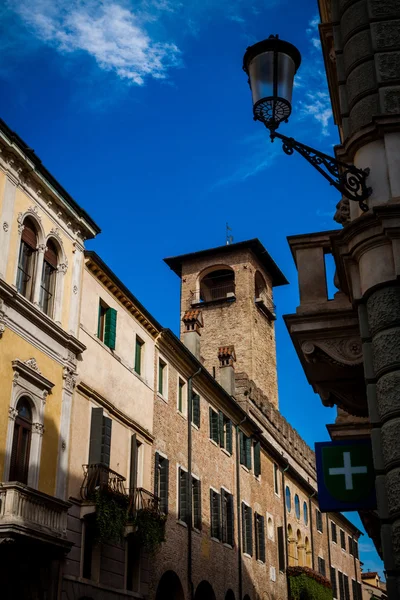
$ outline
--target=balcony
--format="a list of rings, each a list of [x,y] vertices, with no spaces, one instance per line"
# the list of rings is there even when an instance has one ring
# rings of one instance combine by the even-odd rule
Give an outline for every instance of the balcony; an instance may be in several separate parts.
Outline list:
[[[0,539],[29,538],[57,546],[67,551],[71,545],[67,540],[67,512],[71,504],[33,489],[26,485],[15,482],[0,483]]]
[[[137,488],[130,494],[129,513],[130,516],[134,516],[138,511],[143,510],[147,510],[152,511],[155,513],[160,513],[160,501],[158,497],[143,488]]]
[[[298,272],[300,301],[295,314],[284,315],[285,322],[305,373],[315,392],[319,394],[324,405],[330,407],[336,405],[344,412],[357,417],[367,417],[366,393],[364,377],[362,351],[357,312],[353,308],[347,295],[342,291],[338,290],[332,299],[328,298],[328,286],[325,257],[332,252],[332,241],[340,231],[335,230],[311,234],[292,236],[288,240]]]
[[[94,501],[96,491],[106,491],[117,494],[126,496],[127,492],[125,485],[126,479],[122,476],[108,467],[102,464],[91,464],[87,465],[83,465],[84,477],[81,489],[81,498],[86,501]]]
[[[235,285],[233,281],[225,285],[209,287],[204,286],[198,291],[191,293],[190,302],[190,306],[198,306],[221,302],[231,302],[236,300],[235,291]]]

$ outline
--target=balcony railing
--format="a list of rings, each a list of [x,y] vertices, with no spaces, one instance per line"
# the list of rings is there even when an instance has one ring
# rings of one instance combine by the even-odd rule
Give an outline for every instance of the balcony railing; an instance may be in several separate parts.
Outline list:
[[[96,491],[106,491],[117,494],[124,495],[128,495],[125,486],[126,479],[122,476],[108,467],[102,464],[90,464],[88,465],[83,465],[84,477],[81,489],[81,496],[83,500],[93,500]]]
[[[235,286],[234,282],[229,282],[231,283],[216,287],[203,287],[201,290],[191,293],[190,304],[193,305],[206,303],[210,302],[227,301],[231,301],[235,299]]]
[[[71,504],[58,499],[16,482],[0,483],[0,537],[13,537],[18,534],[65,547],[70,545],[67,539],[67,511]]]
[[[156,512],[160,512],[160,499],[152,493],[147,490],[143,488],[136,488],[130,495],[129,513],[132,517],[137,511],[145,509],[150,510]]]

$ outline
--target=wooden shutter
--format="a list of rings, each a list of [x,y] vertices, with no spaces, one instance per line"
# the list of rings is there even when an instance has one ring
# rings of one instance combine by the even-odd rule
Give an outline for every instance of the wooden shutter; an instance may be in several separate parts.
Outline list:
[[[57,251],[53,243],[49,242],[46,248],[44,256],[44,260],[48,263],[55,269],[57,269],[58,259]]]
[[[91,415],[90,444],[89,442],[89,456],[88,460],[89,464],[97,464],[101,463],[102,447],[103,419],[103,408],[92,408]]]
[[[285,569],[285,551],[284,542],[283,527],[281,526],[277,528],[278,550],[278,554],[279,570],[283,572]]]
[[[251,438],[245,436],[245,441],[246,449],[245,447],[246,455],[246,467],[250,470],[251,470],[252,464],[251,452],[252,442]]]
[[[353,554],[356,559],[360,558],[359,557],[358,548],[358,543],[357,541],[353,539]]]
[[[160,509],[164,514],[168,514],[168,508],[169,486],[169,461],[167,458],[161,457],[160,467],[159,471],[160,483]]]
[[[254,444],[254,473],[257,478],[261,473],[261,452],[260,443],[259,441]]]
[[[109,467],[110,463],[111,439],[112,426],[112,422],[110,418],[103,416],[102,431],[102,436],[101,459],[101,463]]]
[[[362,600],[358,598],[358,593],[357,582],[354,580],[352,580],[352,588],[353,600]],[[334,596],[335,598],[335,595]]]
[[[158,391],[162,396],[163,394],[163,373],[164,369],[162,361],[159,358],[158,369]]]
[[[338,575],[339,589],[340,600],[345,600],[344,581],[342,572],[338,571]]]
[[[251,557],[253,554],[253,544],[252,525],[253,519],[252,512],[253,512],[251,508],[250,507],[246,507],[246,538],[247,552]]]
[[[221,489],[221,539],[223,543],[227,543],[228,534],[227,527],[227,508],[228,496],[227,492],[223,489]]]
[[[114,351],[116,343],[116,331],[117,315],[117,311],[112,308],[108,308],[105,317],[104,344]]]
[[[218,419],[218,413],[216,412],[210,407],[209,412],[210,410],[210,437],[214,442],[218,443],[219,441]]]
[[[193,500],[193,524],[196,529],[201,530],[202,528],[201,504],[201,482],[194,478],[192,478]]]
[[[242,544],[243,552],[247,554],[247,542],[246,529],[247,525],[246,518],[246,506],[242,501],[241,509],[242,515]]]
[[[227,543],[234,547],[234,512],[233,499],[233,495],[226,493],[227,503],[226,507],[227,511]]]
[[[336,524],[332,522],[331,523],[331,528],[332,542],[337,542],[337,531]]]
[[[179,468],[179,514],[178,516],[180,521],[186,522],[187,518],[187,472]]]
[[[197,394],[193,394],[192,399],[192,422],[198,427],[200,427],[200,396]]]
[[[240,457],[240,464],[245,465],[246,465],[246,461],[245,444],[245,437],[242,431],[240,431],[239,434]]]
[[[133,493],[136,487],[137,483],[137,441],[136,434],[131,435],[131,442],[130,465],[130,472],[129,485],[131,493]],[[156,453],[156,464],[158,459],[158,453]],[[156,470],[155,472],[155,478],[156,476]],[[155,483],[155,486],[159,485]],[[155,487],[155,491],[158,488]]]
[[[350,600],[349,579],[348,581],[348,575],[343,575],[344,587],[345,600]]]
[[[210,489],[210,503],[211,525],[211,537],[221,540],[221,529],[220,525],[221,521],[221,511],[220,513],[221,505],[221,495],[214,491],[215,490]]]
[[[154,492],[155,496],[159,497],[159,489],[160,469],[160,456],[158,452],[155,452],[154,473]]]
[[[340,530],[340,538],[341,548],[345,550],[346,549],[346,545],[345,534],[343,530]]]
[[[349,537],[348,535],[348,548],[349,554],[354,555],[353,546],[353,540],[350,535]]]
[[[28,246],[34,250],[36,250],[37,244],[37,237],[36,232],[33,226],[28,219],[23,224],[24,226],[21,237],[22,241],[26,243]]]
[[[259,559],[263,562],[265,562],[265,523],[264,518],[262,515],[258,515],[258,533]]]
[[[226,449],[231,455],[232,453],[232,422],[229,420],[227,420],[226,425]]]
[[[219,410],[218,417],[218,431],[219,443],[220,447],[224,448],[225,446],[224,433],[224,417],[223,413]]]
[[[332,588],[333,598],[337,599],[338,598],[337,593],[337,585],[336,572],[335,568],[331,567],[330,568],[330,576]]]
[[[140,375],[141,374],[141,370],[142,348],[143,344],[142,341],[137,337],[136,336],[135,351],[135,362],[134,369],[136,373]],[[180,385],[180,380],[177,384]],[[180,390],[181,390],[181,386],[180,386]]]

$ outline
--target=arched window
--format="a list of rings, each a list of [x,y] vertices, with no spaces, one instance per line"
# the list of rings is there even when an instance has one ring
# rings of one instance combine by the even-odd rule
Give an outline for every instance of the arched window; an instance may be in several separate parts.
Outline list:
[[[304,502],[303,505],[303,516],[305,525],[308,525],[308,507],[306,502]]]
[[[267,295],[267,290],[265,281],[263,277],[259,271],[256,271],[255,278],[255,298],[258,299],[263,299],[265,302]]]
[[[29,398],[23,397],[18,401],[17,408],[17,415],[15,421],[13,436],[11,459],[9,481],[16,481],[27,484],[28,474],[32,423],[32,413]]]
[[[37,243],[37,230],[32,220],[28,218],[24,220],[19,253],[16,285],[18,292],[30,300],[32,300],[34,285],[34,275],[36,259]]]
[[[297,519],[300,519],[300,503],[298,494],[295,494],[294,500],[295,510],[295,514]]]
[[[212,271],[207,274],[201,279],[200,286],[200,302],[208,302],[231,299],[235,297],[235,275],[233,270],[228,268],[221,268]]]
[[[306,561],[306,565],[307,567],[311,567],[311,552],[309,539],[307,536],[305,539],[305,543]]]
[[[49,316],[53,316],[54,300],[55,287],[56,281],[58,257],[57,249],[54,243],[49,239],[44,256],[43,266],[41,280],[40,299],[39,301],[41,309]]]
[[[288,486],[286,486],[285,494],[286,500],[286,507],[288,512],[292,511],[291,510],[291,494],[290,490]]]

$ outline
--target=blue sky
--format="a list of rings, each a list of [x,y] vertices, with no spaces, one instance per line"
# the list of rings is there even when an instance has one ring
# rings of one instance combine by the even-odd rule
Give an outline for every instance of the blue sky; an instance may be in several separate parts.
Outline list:
[[[162,261],[163,257],[225,244],[225,222],[230,224],[235,242],[259,236],[291,283],[276,290],[275,299],[278,308],[277,339],[280,410],[309,444],[329,439],[324,423],[335,421],[334,409],[325,409],[306,381],[281,317],[294,311],[298,303],[297,274],[285,237],[289,235],[338,228],[332,219],[339,196],[300,156],[284,156],[277,141],[271,145],[265,128],[252,120],[251,95],[241,66],[245,48],[274,32],[298,46],[304,58],[296,80],[291,121],[280,130],[330,154],[338,138],[332,120],[318,35],[316,0],[118,0],[111,1],[91,0],[5,0],[0,8],[0,116],[32,146],[50,171],[101,226],[103,233],[87,246],[94,248],[159,321],[179,332],[179,280]],[[381,569],[381,564],[367,535],[359,543],[365,570]],[[361,528],[358,516],[347,515]]]

